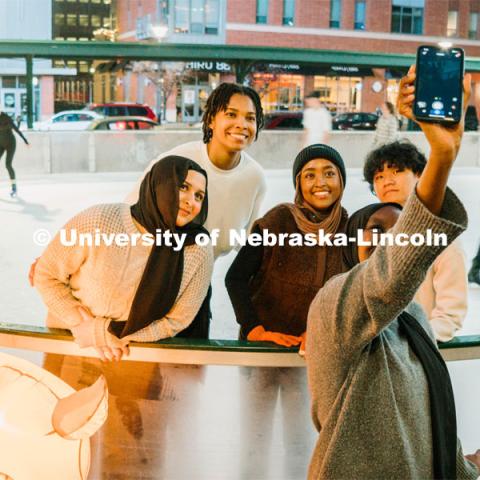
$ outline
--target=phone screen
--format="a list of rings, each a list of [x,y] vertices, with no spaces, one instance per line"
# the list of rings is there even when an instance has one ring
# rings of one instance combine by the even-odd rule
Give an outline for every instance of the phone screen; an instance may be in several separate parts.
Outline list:
[[[418,49],[417,56],[416,79],[416,88],[414,110],[416,119],[452,123],[460,121],[462,110],[462,87],[464,63],[464,57],[463,50],[459,48],[443,49],[432,46],[423,46]]]

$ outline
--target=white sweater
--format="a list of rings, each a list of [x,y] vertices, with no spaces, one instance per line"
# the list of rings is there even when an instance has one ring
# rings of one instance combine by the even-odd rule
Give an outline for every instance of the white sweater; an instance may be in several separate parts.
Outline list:
[[[250,229],[251,225],[258,217],[259,209],[265,193],[266,187],[263,169],[254,159],[245,152],[241,152],[241,157],[238,166],[230,170],[222,170],[215,166],[209,159],[206,145],[201,140],[180,145],[167,152],[161,154],[152,161],[148,166],[134,188],[124,201],[132,205],[137,201],[141,182],[153,165],[161,159],[170,155],[179,155],[190,159],[196,162],[208,173],[208,217],[204,227],[208,230],[219,229],[220,231],[217,243],[214,247],[214,257],[217,258],[228,253],[232,250],[229,240],[229,230]]]
[[[415,300],[423,307],[433,329],[437,340],[444,341],[451,340],[462,326],[464,320],[467,313],[468,284],[464,253],[459,239],[457,239],[438,256],[427,272],[425,279],[416,294]]]
[[[59,232],[38,260],[35,270],[34,284],[40,293],[49,311],[47,326],[59,328],[70,328],[80,323],[82,320],[77,307],[84,306],[106,327],[109,320],[127,320],[140,281],[152,247],[140,244],[123,246],[112,245],[88,246],[80,246],[78,241],[75,246],[63,246]],[[158,319],[143,329],[125,338],[137,341],[152,341],[173,336],[189,326],[199,309],[207,293],[213,268],[213,254],[211,246],[202,247],[195,244],[184,248],[184,270],[178,295],[174,305],[164,318]],[[132,234],[140,234],[131,217],[129,205],[122,203],[96,205],[85,210],[74,217],[62,228],[67,231],[76,230],[77,235],[92,233],[99,231],[108,235],[121,233]],[[72,238],[68,232],[67,241]]]

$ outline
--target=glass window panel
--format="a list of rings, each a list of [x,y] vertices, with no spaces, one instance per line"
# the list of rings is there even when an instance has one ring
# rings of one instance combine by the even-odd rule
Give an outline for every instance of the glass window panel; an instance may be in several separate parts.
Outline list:
[[[412,32],[412,13],[411,8],[405,8],[404,7],[401,22],[402,20],[401,31],[403,33],[407,33],[407,34]]]
[[[55,25],[59,25],[60,26],[65,24],[65,18],[64,14],[55,14],[54,19],[54,21]]]
[[[268,0],[257,0],[256,17],[256,23],[262,24],[266,24],[268,19]]]
[[[101,25],[101,17],[98,15],[92,15],[91,18],[91,26],[94,27],[100,27]]]
[[[365,29],[366,7],[366,5],[365,0],[357,0],[355,4],[355,17],[354,28],[357,29]]]
[[[423,32],[423,9],[419,8],[414,8],[413,11],[413,29],[412,33],[417,34],[422,34]]]
[[[471,39],[475,39],[477,38],[478,18],[478,13],[474,12],[470,13],[469,24],[469,38]]]
[[[76,26],[77,24],[77,15],[75,14],[67,14],[67,25],[70,26]]]
[[[295,0],[284,0],[283,3],[283,15],[282,24],[285,25],[292,26],[294,25],[295,7]]]
[[[218,34],[220,12],[219,11],[220,7],[219,0],[206,0],[205,5],[205,33],[210,34]]]
[[[457,35],[457,30],[458,12],[456,11],[450,11],[448,12],[447,31],[447,36],[453,36]]]
[[[89,26],[89,16],[85,14],[80,14],[79,17],[79,25],[82,26]]]
[[[341,10],[341,0],[331,0],[330,5],[330,27],[333,28],[339,28],[340,26]]]
[[[108,28],[112,27],[111,26],[111,18],[109,17],[104,17],[103,20],[103,27]]]
[[[175,8],[174,12],[175,18],[175,32],[180,33],[188,33],[189,29],[189,0],[177,0],[175,3]]]

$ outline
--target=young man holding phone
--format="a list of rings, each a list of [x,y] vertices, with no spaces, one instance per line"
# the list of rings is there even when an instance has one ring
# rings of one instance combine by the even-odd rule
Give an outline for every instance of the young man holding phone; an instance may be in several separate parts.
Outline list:
[[[440,341],[450,341],[462,326],[467,310],[467,300],[468,288],[465,257],[460,241],[456,240],[450,245],[438,256],[429,270],[424,281],[417,292],[415,299],[424,309],[434,331],[436,339]],[[404,206],[409,194],[413,191],[420,176],[426,164],[426,158],[413,144],[407,141],[398,141],[382,146],[374,150],[368,155],[364,167],[364,178],[369,183],[371,191],[376,195],[381,202],[394,202]]]

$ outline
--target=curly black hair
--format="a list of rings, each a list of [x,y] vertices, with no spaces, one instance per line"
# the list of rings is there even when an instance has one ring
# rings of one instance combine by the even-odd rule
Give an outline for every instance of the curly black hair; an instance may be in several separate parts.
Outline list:
[[[202,119],[203,141],[206,145],[211,140],[213,133],[209,125],[215,116],[220,111],[226,111],[230,99],[234,94],[238,94],[248,96],[254,104],[256,116],[256,131],[255,140],[257,140],[259,131],[264,127],[264,114],[259,95],[255,90],[249,87],[233,83],[222,83],[211,93],[207,100]]]
[[[374,190],[373,180],[376,173],[383,170],[385,163],[389,167],[395,167],[401,170],[409,169],[415,174],[420,175],[423,171],[426,165],[426,157],[414,144],[407,140],[396,141],[381,146],[371,151],[365,160],[363,172],[365,181],[369,183],[370,189],[373,194]]]

